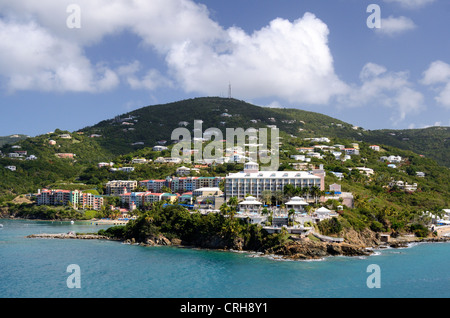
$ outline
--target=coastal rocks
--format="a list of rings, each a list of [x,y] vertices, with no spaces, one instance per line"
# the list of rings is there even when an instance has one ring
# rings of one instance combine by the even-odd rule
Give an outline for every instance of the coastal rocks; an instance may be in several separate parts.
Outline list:
[[[169,239],[162,235],[156,235],[158,236],[154,236],[147,238],[143,245],[152,246],[170,246],[173,244]],[[132,244],[134,240],[134,237],[131,241]]]
[[[366,247],[359,245],[354,245],[346,243],[333,243],[319,242],[308,240],[303,240],[286,244],[276,251],[273,251],[277,254],[290,259],[320,259],[329,256],[367,256],[372,253],[364,248]]]
[[[73,232],[67,232],[69,233],[48,234],[45,233],[41,234],[36,234],[28,235],[27,238],[34,238],[53,239],[104,239],[109,239],[108,237],[100,235],[94,234],[77,234]]]
[[[359,245],[369,246],[371,247],[378,246],[381,242],[379,236],[374,232],[369,229],[365,229],[361,231],[357,231],[353,229],[349,229],[344,231],[343,236],[346,242],[350,244]]]

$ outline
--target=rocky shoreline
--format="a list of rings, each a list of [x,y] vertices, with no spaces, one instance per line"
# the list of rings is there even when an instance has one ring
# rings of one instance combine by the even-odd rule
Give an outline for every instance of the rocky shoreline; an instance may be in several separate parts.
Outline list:
[[[373,233],[357,234],[364,238],[356,242],[352,242],[348,240],[344,242],[329,242],[309,239],[308,237],[304,238],[298,238],[290,237],[293,239],[283,245],[263,251],[247,251],[240,248],[239,244],[230,248],[218,246],[198,246],[186,244],[178,239],[174,239],[170,240],[164,236],[160,235],[149,238],[144,242],[138,242],[133,239],[122,240],[96,234],[77,234],[73,232],[68,233],[48,234],[35,234],[27,236],[27,238],[56,239],[78,239],[91,240],[96,239],[121,241],[125,244],[145,246],[171,246],[231,251],[246,252],[257,252],[263,255],[275,255],[281,259],[296,260],[313,260],[322,259],[326,257],[335,256],[361,257],[373,255],[373,249],[390,248],[406,248],[412,243],[425,243],[446,242],[450,241],[450,237],[441,237],[419,238],[408,236],[395,238],[390,242],[381,242]]]
[[[39,234],[34,234],[26,236],[28,238],[32,238],[51,239],[88,239],[86,240],[99,239],[110,240],[110,238],[109,237],[96,234],[77,234],[73,232],[70,232],[66,233],[49,234],[45,233]]]

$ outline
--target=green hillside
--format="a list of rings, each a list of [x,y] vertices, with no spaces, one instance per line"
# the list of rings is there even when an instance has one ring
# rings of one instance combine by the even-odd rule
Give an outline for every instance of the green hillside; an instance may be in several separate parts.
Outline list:
[[[410,150],[416,153],[432,158],[441,164],[447,167],[450,167],[450,127],[428,127],[430,128],[418,129],[394,130],[377,130],[363,133],[363,140],[373,143],[393,146],[401,149]]]
[[[11,144],[11,145],[27,138],[29,138],[29,136],[21,134],[17,134],[17,135],[4,136],[0,136],[0,147],[1,147],[7,144]]]
[[[173,130],[178,127],[180,122],[188,122],[187,128],[192,132],[194,125],[194,120],[203,120],[202,127],[203,131],[209,128],[220,128],[225,136],[225,128],[248,128],[253,127],[257,129],[269,125],[276,125],[283,133],[301,138],[310,137],[320,137],[339,138],[391,146],[421,154],[431,158],[445,166],[450,167],[450,130],[445,127],[436,127],[424,129],[406,130],[378,130],[368,131],[337,119],[318,113],[297,109],[260,107],[238,100],[225,98],[207,97],[186,100],[165,104],[144,107],[80,130],[88,135],[93,134],[101,135],[98,139],[99,144],[110,152],[117,155],[134,151],[142,148],[154,146],[158,140],[165,140],[171,145],[170,137]],[[223,116],[225,113],[232,116]]]
[[[167,140],[168,144],[172,143],[170,139],[172,131],[179,126],[179,122],[188,122],[187,128],[192,132],[194,128],[194,120],[203,120],[202,129],[213,128],[221,129],[225,137],[225,128],[242,128],[246,129],[252,127],[257,129],[269,125],[275,125],[283,132],[307,137],[316,135],[337,136],[344,138],[356,138],[357,132],[351,129],[352,125],[343,122],[321,114],[294,109],[276,109],[257,106],[241,101],[233,99],[217,98],[210,97],[192,99],[161,105],[149,106],[124,114],[113,119],[103,121],[93,126],[80,130],[88,135],[93,134],[102,135],[97,139],[103,147],[116,154],[121,154],[133,151],[140,148],[154,146],[158,140]],[[222,116],[227,114],[232,116]],[[256,119],[256,123],[251,121]],[[133,145],[136,143],[144,144]]]
[[[414,130],[393,131],[389,130],[368,131],[325,115],[294,109],[278,109],[255,106],[235,99],[213,98],[198,98],[162,105],[148,106],[80,130],[75,132],[57,130],[51,133],[21,140],[14,144],[3,145],[0,149],[3,155],[0,159],[0,207],[18,195],[36,192],[40,188],[46,187],[66,189],[94,189],[101,195],[108,180],[133,180],[162,179],[175,174],[178,165],[161,164],[153,162],[142,164],[133,164],[131,159],[138,158],[154,159],[170,156],[173,143],[170,138],[173,130],[186,122],[186,128],[193,132],[195,120],[203,120],[202,131],[211,128],[220,128],[225,135],[225,128],[257,128],[275,125],[280,129],[281,144],[279,156],[280,162],[279,170],[294,170],[293,163],[300,163],[290,156],[299,154],[299,147],[311,147],[318,144],[331,146],[339,144],[349,149],[356,142],[361,153],[343,161],[322,150],[316,150],[323,158],[312,158],[308,168],[323,166],[326,173],[325,190],[333,183],[340,184],[343,192],[351,192],[355,199],[355,208],[346,210],[339,222],[343,226],[361,230],[368,227],[375,231],[399,230],[413,224],[421,224],[423,210],[437,213],[450,206],[450,168],[444,166],[448,161],[448,130],[442,127]],[[199,176],[225,176],[231,172],[242,171],[243,165],[236,163],[227,163],[201,169]],[[389,185],[390,181],[401,181],[417,185],[417,191],[408,192]],[[133,166],[133,172],[110,171],[110,167],[98,167],[99,162],[114,162],[114,168]],[[402,157],[402,162],[393,168],[379,158],[392,155]],[[166,140],[169,149],[161,152],[152,149],[160,140]],[[373,175],[367,176],[356,171],[358,166],[373,169]],[[310,137],[328,137],[329,141],[310,141]],[[370,148],[371,144],[379,144],[382,148],[379,152]],[[10,154],[20,151],[22,157],[11,159]],[[330,172],[342,172],[341,179]],[[16,167],[15,171],[8,170],[8,166]],[[320,229],[325,234],[330,229]],[[62,154],[74,154],[66,158]],[[328,202],[329,206],[338,202]]]

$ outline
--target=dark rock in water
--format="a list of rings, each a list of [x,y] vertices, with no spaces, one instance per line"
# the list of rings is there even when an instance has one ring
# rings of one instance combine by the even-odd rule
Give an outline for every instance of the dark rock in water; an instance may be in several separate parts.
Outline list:
[[[404,248],[408,247],[407,243],[403,242],[394,242],[388,245],[392,248]]]

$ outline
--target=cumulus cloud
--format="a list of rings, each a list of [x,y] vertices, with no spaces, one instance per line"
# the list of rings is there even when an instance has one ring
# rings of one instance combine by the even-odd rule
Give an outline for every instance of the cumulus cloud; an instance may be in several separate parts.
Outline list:
[[[117,69],[117,73],[122,77],[123,77],[128,84],[132,89],[141,89],[154,90],[160,87],[172,87],[173,83],[170,79],[160,73],[158,70],[154,69],[147,70],[145,74],[139,77],[138,72],[142,70],[142,64],[137,60],[129,64],[121,66]]]
[[[167,56],[167,62],[174,75],[187,91],[193,91],[211,94],[218,92],[229,79],[239,95],[247,99],[278,96],[292,102],[319,104],[327,103],[333,97],[346,92],[347,86],[335,74],[333,66],[333,59],[329,49],[327,39],[329,31],[327,25],[310,13],[306,13],[303,17],[293,22],[279,18],[271,21],[269,25],[248,35],[241,29],[234,27],[227,30],[226,38],[218,38],[215,45],[199,45],[190,41],[186,41],[174,47]]]
[[[393,36],[403,33],[407,31],[415,29],[416,27],[415,23],[409,18],[403,16],[397,17],[390,16],[387,18],[381,18],[381,27],[374,30],[377,32],[384,35]]]
[[[210,14],[206,6],[190,0],[163,0],[141,1],[115,0],[80,0],[76,2],[81,10],[81,29],[69,29],[66,25],[68,0],[26,0],[6,1],[0,0],[0,74],[9,90],[26,90],[99,92],[115,88],[122,83],[133,89],[154,90],[165,87],[181,87],[184,91],[218,96],[231,81],[234,95],[247,100],[267,98],[271,100],[281,100],[296,104],[327,105],[334,101],[345,106],[385,107],[395,111],[395,116],[390,119],[395,122],[402,120],[411,113],[417,113],[424,109],[422,94],[416,91],[406,72],[390,72],[383,66],[373,63],[367,63],[360,72],[360,84],[350,85],[341,80],[335,72],[333,58],[328,45],[329,30],[326,24],[310,12],[293,21],[280,18],[275,19],[262,28],[249,33],[237,27],[224,28],[210,18]],[[99,45],[107,36],[130,32],[140,40],[141,48],[148,48],[165,62],[165,69],[150,65],[147,61],[131,59],[113,67],[106,61],[94,64],[86,54],[86,49]],[[389,18],[384,21],[384,32],[395,34],[413,28],[413,22],[405,18]],[[423,81],[431,83],[441,77],[440,85],[447,85],[450,77],[431,67]],[[450,103],[450,84],[448,89],[442,88],[439,100],[442,104]],[[273,102],[272,107],[280,105]]]
[[[438,60],[433,62],[432,62],[426,71],[424,71],[421,83],[425,85],[431,86],[437,93],[435,100],[441,105],[450,109],[450,65],[442,61]]]
[[[0,75],[7,79],[6,89],[11,91],[20,90],[67,91],[87,91],[91,92],[109,90],[117,85],[118,79],[114,72],[102,64],[94,65],[83,55],[82,51],[77,45],[54,36],[45,29],[33,22],[22,23],[16,22],[5,22],[0,19]]]
[[[73,2],[65,0],[60,1],[46,0],[37,2],[32,0],[0,1],[0,9],[3,14],[0,18],[0,75],[5,79],[7,88],[11,91],[22,90],[97,92],[117,87],[120,81],[117,72],[106,66],[106,60],[98,65],[92,64],[85,53],[85,48],[97,45],[107,36],[129,31],[141,38],[142,45],[150,47],[165,56],[173,45],[188,39],[197,43],[205,43],[218,36],[217,32],[224,32],[215,22],[209,19],[206,7],[188,0],[156,0],[148,1],[100,0],[96,1],[82,0],[76,1],[80,10],[81,28],[75,29],[68,28],[66,21],[70,14],[65,10]],[[149,68],[141,78],[134,74],[127,74],[124,80],[134,89],[142,88],[152,90],[164,85],[169,86],[173,83],[153,68]]]
[[[423,94],[414,89],[414,84],[410,81],[408,72],[390,72],[383,66],[373,63],[367,63],[361,71],[360,75],[361,85],[353,85],[351,91],[346,95],[339,99],[341,105],[349,107],[376,107],[393,109],[395,114],[390,117],[391,122],[397,124],[404,120],[409,114],[416,114],[425,109]]]
[[[0,9],[7,16],[20,20],[22,28],[13,41],[17,51],[29,51],[29,56],[16,55],[13,69],[9,67],[10,50],[1,57],[3,66],[0,70],[0,74],[9,79],[9,87],[17,89],[54,89],[80,91],[96,91],[116,86],[119,77],[132,88],[152,90],[164,86],[178,85],[188,92],[217,95],[228,82],[232,82],[234,91],[243,98],[275,97],[298,103],[324,104],[334,97],[346,92],[347,86],[334,72],[333,59],[328,46],[328,29],[326,24],[309,12],[294,22],[282,19],[275,19],[267,26],[250,34],[236,27],[225,29],[210,18],[207,7],[189,0],[163,0],[141,1],[109,0],[77,0],[81,13],[81,28],[74,30],[66,27],[67,7],[72,1],[61,1],[45,0],[37,2],[33,0],[0,1]],[[84,52],[84,48],[94,46],[107,36],[125,31],[131,32],[140,38],[142,47],[151,47],[166,61],[167,75],[163,75],[154,68],[143,70],[141,64],[135,65],[138,69],[125,72],[124,68],[115,71],[104,64],[101,68],[91,64]],[[18,25],[2,19],[5,34]],[[39,37],[45,37],[44,46],[39,43]],[[124,63],[124,67],[133,63],[129,61]]]

